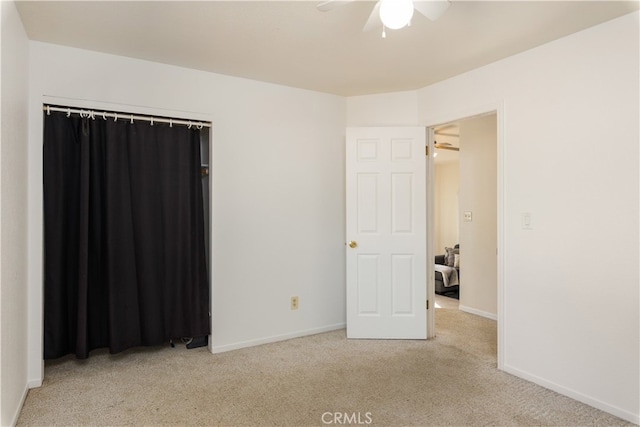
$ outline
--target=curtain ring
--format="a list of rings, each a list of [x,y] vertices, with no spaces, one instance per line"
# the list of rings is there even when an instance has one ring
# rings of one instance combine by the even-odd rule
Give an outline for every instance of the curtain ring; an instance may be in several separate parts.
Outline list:
[[[103,111],[102,115],[103,119],[104,120],[106,121],[107,120],[106,116],[106,112]]]
[[[188,129],[191,129],[192,125],[191,121],[189,121],[188,124]]]
[[[50,107],[51,106],[47,105],[47,115],[49,116],[51,112],[50,111]]]
[[[203,128],[203,124],[200,122],[198,122],[198,124],[196,126],[197,129],[200,130]]]
[[[82,118],[84,118],[84,110],[81,109],[79,113],[79,116]]]
[[[71,114],[70,108],[68,108],[67,114],[67,118],[69,118]]]
[[[150,125],[153,126],[154,124],[154,120],[152,116],[150,119]]]
[[[172,129],[172,118],[169,118],[170,129],[171,127]]]
[[[114,122],[118,121],[117,120],[117,114],[118,113],[114,112]]]
[[[95,111],[91,110],[90,112],[90,116],[92,120],[95,120]]]
[[[130,123],[133,124],[134,123],[133,114],[131,114],[131,116]]]

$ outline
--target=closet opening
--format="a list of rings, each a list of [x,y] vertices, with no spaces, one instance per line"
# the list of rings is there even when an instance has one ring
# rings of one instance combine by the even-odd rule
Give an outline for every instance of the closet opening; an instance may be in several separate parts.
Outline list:
[[[181,339],[190,348],[207,345],[211,329],[210,298],[210,258],[211,248],[209,160],[211,123],[205,122],[111,111],[84,110],[60,105],[44,105],[43,160],[44,250],[44,297],[43,301],[44,333],[44,359],[53,359],[71,354],[82,360],[94,349],[107,348],[112,354],[136,347],[172,344]]]

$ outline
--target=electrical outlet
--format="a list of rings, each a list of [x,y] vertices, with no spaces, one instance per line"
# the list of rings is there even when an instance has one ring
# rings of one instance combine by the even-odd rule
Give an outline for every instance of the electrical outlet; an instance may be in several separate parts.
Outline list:
[[[291,298],[291,310],[297,310],[299,306],[299,301],[298,296],[294,296],[292,297]]]

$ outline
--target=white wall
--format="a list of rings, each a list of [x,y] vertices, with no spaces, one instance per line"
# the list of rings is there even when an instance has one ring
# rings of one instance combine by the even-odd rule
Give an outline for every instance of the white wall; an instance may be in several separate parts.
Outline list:
[[[639,287],[639,197],[639,156],[638,13],[636,12],[421,90],[419,94],[420,116],[439,124],[486,108],[486,112],[502,104],[503,127],[499,124],[499,156],[503,156],[503,171],[498,170],[504,193],[502,218],[503,283],[502,347],[505,370],[532,380],[634,422],[640,422]],[[613,270],[603,262],[603,254],[610,251],[618,254]],[[521,229],[522,212],[532,213],[532,230]],[[615,141],[615,149],[603,149],[603,141]]]
[[[347,98],[347,114],[348,126],[413,126],[420,122],[418,115],[418,100],[416,91],[411,91],[407,92],[399,92],[373,95],[357,96]]]
[[[639,177],[640,161],[639,144],[639,13],[636,12],[417,91],[419,120],[410,125],[435,125],[498,109],[498,167],[499,198],[498,202],[499,270],[502,274],[502,289],[498,288],[499,360],[505,370],[636,423],[640,422],[640,360]],[[377,95],[357,99],[375,118],[394,107]],[[358,110],[349,102],[347,125],[367,124]],[[531,212],[533,230],[521,229],[522,212]],[[603,263],[603,254],[616,253],[614,268]],[[603,141],[615,141],[615,148],[604,149]],[[401,111],[407,106],[397,103]]]
[[[460,141],[460,208],[460,253],[461,274],[460,299],[460,309],[495,319],[497,315],[497,258],[496,254],[497,242],[497,127],[496,114],[492,114],[459,121]],[[464,221],[464,215],[467,211],[472,213],[472,221]]]
[[[0,114],[0,326],[0,426],[15,424],[27,391],[27,340],[28,330],[27,307],[27,224],[25,214],[27,210],[27,145],[28,41],[23,26],[13,2],[1,1],[0,6],[1,21],[0,30],[1,49]]]
[[[213,119],[213,164],[212,168],[213,200],[213,350],[220,351],[343,327],[345,322],[344,201],[344,146],[346,103],[341,97],[126,58],[32,42],[31,50],[29,163],[33,166],[29,176],[30,228],[30,318],[33,323],[29,333],[31,378],[36,381],[41,374],[39,358],[41,351],[41,274],[42,227],[41,148],[43,95],[114,104],[124,104],[136,109],[194,112]],[[299,310],[290,311],[290,298],[299,295]]]
[[[445,247],[454,247],[454,245],[460,243],[459,238],[459,195],[460,173],[459,161],[455,160],[441,163],[435,163],[434,168],[434,248],[435,254],[444,254]]]

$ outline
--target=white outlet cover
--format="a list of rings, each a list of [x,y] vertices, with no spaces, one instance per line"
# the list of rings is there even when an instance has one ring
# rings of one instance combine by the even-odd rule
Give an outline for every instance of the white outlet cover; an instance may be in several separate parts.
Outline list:
[[[472,222],[472,212],[470,211],[465,211],[464,214],[464,221],[467,222]]]

